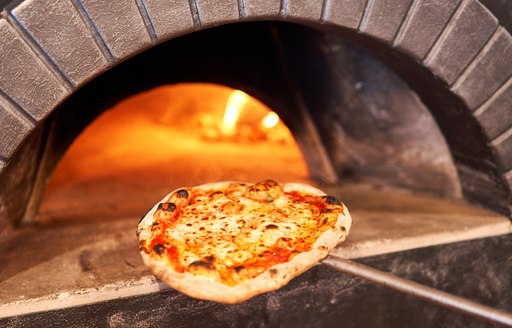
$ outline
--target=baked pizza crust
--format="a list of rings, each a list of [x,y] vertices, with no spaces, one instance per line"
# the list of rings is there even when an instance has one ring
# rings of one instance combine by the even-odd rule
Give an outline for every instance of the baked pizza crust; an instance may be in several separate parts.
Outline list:
[[[188,272],[180,273],[175,271],[165,262],[142,251],[140,252],[144,262],[156,276],[173,288],[185,294],[195,298],[209,300],[229,304],[235,304],[246,300],[256,295],[275,290],[285,285],[292,279],[308,269],[326,257],[332,249],[345,240],[352,223],[352,219],[346,206],[342,202],[343,210],[339,215],[333,229],[327,230],[319,237],[310,251],[299,253],[289,261],[271,266],[258,276],[233,286],[226,285],[211,277],[198,275]],[[167,195],[146,214],[139,224],[138,231],[139,240],[152,237],[146,229],[154,222],[153,216],[159,204],[165,202],[174,191]],[[322,196],[327,195],[320,190],[305,184],[297,183],[280,183],[284,191],[306,192],[315,195]],[[221,188],[236,182],[228,181],[201,185],[193,187],[208,190],[216,188]]]

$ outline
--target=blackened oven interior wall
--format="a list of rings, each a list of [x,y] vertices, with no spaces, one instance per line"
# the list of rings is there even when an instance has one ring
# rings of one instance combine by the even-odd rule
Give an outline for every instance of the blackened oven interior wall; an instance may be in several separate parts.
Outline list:
[[[292,25],[284,25],[279,27],[282,42],[285,46],[289,62],[301,93],[318,127],[334,166],[341,177],[378,184],[395,186],[452,196],[460,196],[460,185],[450,152],[443,136],[428,110],[413,90],[389,68],[362,49],[345,42],[339,36],[319,32]]]

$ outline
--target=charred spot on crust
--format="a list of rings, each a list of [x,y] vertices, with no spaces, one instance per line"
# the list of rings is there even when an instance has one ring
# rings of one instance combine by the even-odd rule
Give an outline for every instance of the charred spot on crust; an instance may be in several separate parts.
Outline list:
[[[278,226],[273,224],[270,224],[265,227],[267,229],[278,229]]]
[[[208,256],[207,256],[203,258],[203,261],[210,263],[213,263],[215,261],[215,257],[212,255]]]
[[[157,210],[161,210],[167,212],[174,212],[176,209],[176,205],[174,203],[168,202],[170,203],[160,203],[158,206]]]
[[[154,252],[158,254],[158,255],[162,255],[165,251],[165,247],[162,244],[158,244],[153,247]]]
[[[323,251],[327,250],[328,248],[326,246],[322,245],[323,246],[318,246],[317,249]]]
[[[332,196],[327,195],[322,197],[324,198],[324,199],[327,204],[332,205],[342,205],[341,201],[336,198]]]
[[[212,263],[201,260],[197,260],[199,261],[192,262],[189,266],[190,269],[199,269],[214,270],[215,268]]]
[[[235,272],[238,273],[244,269],[246,268],[242,265],[237,265],[239,266],[234,267]]]
[[[186,199],[190,196],[189,195],[188,191],[184,189],[179,189],[181,190],[178,190],[176,194],[178,198]]]
[[[272,278],[276,276],[278,272],[276,269],[269,269],[269,273]]]
[[[269,188],[275,187],[279,184],[276,181],[269,179],[261,181],[257,183],[256,184],[256,185],[260,185],[265,186]]]

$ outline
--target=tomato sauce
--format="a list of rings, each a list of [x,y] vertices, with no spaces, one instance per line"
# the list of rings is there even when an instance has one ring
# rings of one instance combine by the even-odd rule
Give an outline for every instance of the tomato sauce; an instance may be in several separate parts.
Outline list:
[[[285,193],[293,202],[302,203],[306,203],[313,206],[318,209],[319,213],[327,207],[327,205],[323,197],[321,196],[308,195],[304,195],[296,191],[291,191]]]

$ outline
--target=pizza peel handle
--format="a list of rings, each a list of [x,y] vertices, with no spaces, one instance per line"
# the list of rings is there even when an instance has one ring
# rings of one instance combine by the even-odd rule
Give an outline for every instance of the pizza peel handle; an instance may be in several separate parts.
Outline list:
[[[418,283],[395,276],[389,273],[378,270],[355,262],[331,255],[322,261],[322,262],[338,270],[364,279],[369,281],[419,298],[469,315],[506,326],[512,327],[512,313],[502,311],[486,306],[477,303],[458,296],[443,292],[433,288],[422,285]]]

